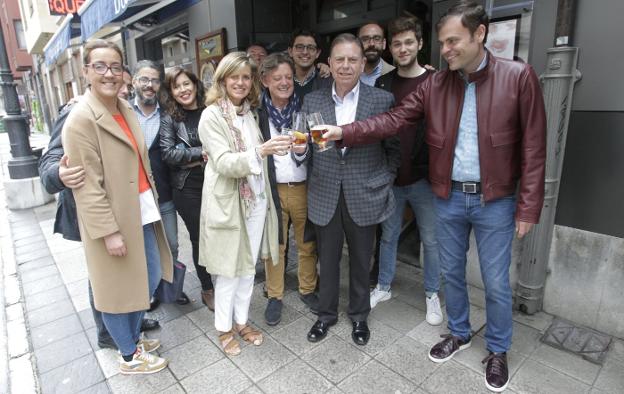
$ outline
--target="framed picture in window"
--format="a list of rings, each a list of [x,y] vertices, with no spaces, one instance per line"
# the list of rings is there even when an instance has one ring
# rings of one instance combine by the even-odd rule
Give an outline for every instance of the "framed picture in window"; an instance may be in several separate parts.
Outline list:
[[[516,15],[514,16],[494,19],[489,24],[489,29],[486,46],[494,56],[512,60],[516,54],[519,41],[520,15]]]
[[[214,73],[219,62],[226,54],[226,28],[221,28],[196,39],[195,41],[196,47],[196,57],[198,76],[203,83],[205,88],[209,89],[212,83]]]

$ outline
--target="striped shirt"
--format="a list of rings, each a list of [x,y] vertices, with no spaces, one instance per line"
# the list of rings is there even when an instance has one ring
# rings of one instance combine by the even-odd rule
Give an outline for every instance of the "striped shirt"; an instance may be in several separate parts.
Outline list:
[[[133,107],[138,118],[139,124],[142,131],[144,135],[146,145],[149,149],[157,136],[159,132],[160,124],[160,107],[158,103],[156,103],[156,109],[149,115],[145,115],[138,104],[138,97],[135,97]]]

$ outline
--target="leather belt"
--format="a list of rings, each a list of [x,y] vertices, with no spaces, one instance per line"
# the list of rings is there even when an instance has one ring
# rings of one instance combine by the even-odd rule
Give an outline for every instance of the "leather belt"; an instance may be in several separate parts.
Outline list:
[[[298,186],[307,184],[306,183],[306,181],[301,181],[297,182],[293,182],[281,183],[276,183],[279,185],[284,185],[290,187]]]
[[[481,192],[481,186],[480,182],[464,182],[452,181],[452,190],[459,191],[466,193],[473,194],[480,194]]]

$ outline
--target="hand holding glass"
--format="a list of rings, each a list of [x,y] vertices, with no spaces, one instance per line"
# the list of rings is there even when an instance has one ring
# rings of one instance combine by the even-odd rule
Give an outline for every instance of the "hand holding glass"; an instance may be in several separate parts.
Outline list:
[[[323,126],[325,123],[320,113],[310,113],[307,117],[309,128],[310,126],[310,136],[312,140],[318,147],[318,151],[323,152],[329,149],[333,146],[333,142],[327,140],[327,139],[322,136],[328,130]]]

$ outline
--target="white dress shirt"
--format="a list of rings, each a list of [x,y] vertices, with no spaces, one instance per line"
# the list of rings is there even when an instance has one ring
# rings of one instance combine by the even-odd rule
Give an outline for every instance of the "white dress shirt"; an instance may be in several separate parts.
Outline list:
[[[332,95],[335,105],[336,125],[339,126],[349,124],[355,121],[359,96],[359,92],[360,82],[358,81],[354,88],[345,94],[343,98],[340,98],[337,94],[335,88],[335,82],[332,86]],[[343,154],[347,148],[342,148]]]
[[[277,155],[273,155],[273,159],[275,167],[276,181],[278,183],[301,182],[306,180],[307,174],[307,168],[305,163],[299,166],[297,166],[290,154],[282,155],[284,156]],[[271,121],[269,120],[270,132],[272,138],[280,135]]]

